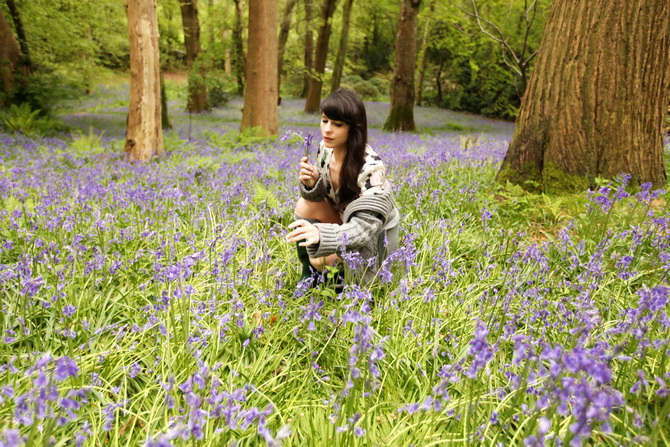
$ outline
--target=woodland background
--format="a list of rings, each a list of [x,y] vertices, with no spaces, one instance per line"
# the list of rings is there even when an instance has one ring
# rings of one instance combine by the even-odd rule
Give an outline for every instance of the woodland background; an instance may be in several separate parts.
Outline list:
[[[418,61],[421,91],[417,103],[470,112],[510,120],[516,116],[524,86],[520,72],[529,70],[533,60],[526,62],[538,47],[550,1],[545,0],[530,2],[522,0],[480,2],[478,13],[491,24],[482,23],[488,33],[501,34],[524,66],[520,71],[510,51],[485,34],[470,13],[474,11],[470,1],[434,1],[425,3],[418,16]],[[17,92],[4,92],[4,103],[28,100],[33,109],[47,110],[57,99],[90,91],[102,75],[126,71],[129,66],[128,32],[126,15],[122,2],[110,0],[87,1],[11,0],[16,3],[25,38],[24,46],[37,73]],[[352,2],[346,57],[343,61],[341,84],[356,90],[365,100],[388,100],[394,57],[395,33],[399,11],[399,1],[381,0],[373,2]],[[242,94],[247,15],[245,0],[205,0],[198,3],[202,52],[198,60],[205,70],[210,106],[222,106],[231,95]],[[321,3],[313,0],[279,1],[282,26],[289,25],[283,59],[280,89],[282,97],[302,97],[306,95],[305,78],[309,71],[309,61],[305,61],[305,42],[316,41]],[[161,59],[162,72],[185,72],[187,66],[183,24],[178,0],[161,0],[157,4]],[[329,91],[343,30],[344,7],[338,5],[333,16],[327,67],[324,78],[324,92]],[[16,30],[7,2],[1,2],[0,9],[10,26]]]

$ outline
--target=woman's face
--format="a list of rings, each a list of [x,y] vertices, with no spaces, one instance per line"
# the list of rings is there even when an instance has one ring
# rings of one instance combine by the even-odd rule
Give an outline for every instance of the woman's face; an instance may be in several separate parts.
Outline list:
[[[322,113],[321,118],[321,132],[324,143],[326,147],[331,148],[346,149],[350,125],[340,121],[336,121],[332,120]]]

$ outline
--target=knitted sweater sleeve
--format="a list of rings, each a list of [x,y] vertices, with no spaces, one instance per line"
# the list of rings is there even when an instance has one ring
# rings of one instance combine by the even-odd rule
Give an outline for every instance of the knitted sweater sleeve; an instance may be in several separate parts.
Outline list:
[[[349,221],[341,225],[319,223],[313,224],[319,229],[320,235],[320,239],[319,243],[307,247],[310,257],[314,258],[323,257],[338,252],[343,248],[347,251],[358,251],[363,247],[370,244],[376,236],[383,224],[381,218],[378,214],[371,212],[361,211],[352,216]]]
[[[343,248],[347,251],[358,251],[363,247],[373,244],[395,204],[390,187],[384,189],[380,188],[377,194],[363,195],[349,204],[345,212],[343,225],[319,223],[315,224],[320,233],[320,242],[307,247],[309,255],[314,258],[326,256],[338,252]]]
[[[300,189],[300,196],[305,199],[311,201],[317,202],[323,200],[326,196],[326,189],[324,177],[320,176],[313,188],[309,188],[299,181]]]

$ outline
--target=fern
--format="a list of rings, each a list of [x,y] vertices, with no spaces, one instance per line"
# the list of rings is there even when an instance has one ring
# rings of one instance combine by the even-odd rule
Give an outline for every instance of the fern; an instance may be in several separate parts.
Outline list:
[[[275,195],[258,182],[255,182],[255,190],[253,198],[253,201],[256,206],[259,206],[264,203],[270,208],[278,208],[279,204],[279,201]]]

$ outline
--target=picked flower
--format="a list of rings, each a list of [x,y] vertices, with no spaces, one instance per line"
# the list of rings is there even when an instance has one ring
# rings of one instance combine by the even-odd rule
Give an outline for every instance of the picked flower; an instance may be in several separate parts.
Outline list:
[[[312,143],[313,137],[314,136],[310,134],[305,137],[303,145],[304,153],[305,157],[309,158]]]

